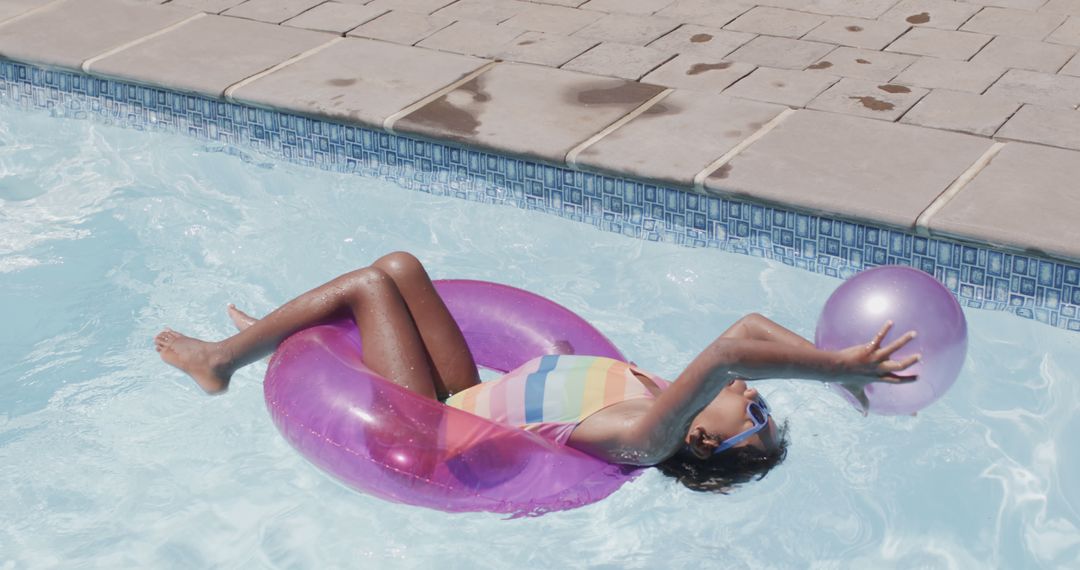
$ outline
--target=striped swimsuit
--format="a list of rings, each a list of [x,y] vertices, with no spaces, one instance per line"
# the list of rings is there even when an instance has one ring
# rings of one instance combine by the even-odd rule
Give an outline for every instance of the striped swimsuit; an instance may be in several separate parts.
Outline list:
[[[446,401],[448,405],[500,423],[522,427],[564,445],[578,424],[596,412],[620,401],[654,397],[647,387],[635,376],[634,371],[651,380],[662,390],[670,384],[627,363],[604,357],[569,355],[548,355],[531,360],[496,380],[479,384],[453,395]]]

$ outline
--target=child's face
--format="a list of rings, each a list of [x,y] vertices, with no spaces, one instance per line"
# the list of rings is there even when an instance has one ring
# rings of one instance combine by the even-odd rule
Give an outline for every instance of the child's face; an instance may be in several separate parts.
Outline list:
[[[687,435],[686,441],[691,450],[700,458],[707,458],[725,440],[753,427],[754,423],[747,415],[747,405],[759,397],[756,389],[748,387],[745,381],[735,380],[721,391],[695,418]],[[768,451],[776,446],[776,422],[769,416],[768,426],[736,446],[752,445]]]

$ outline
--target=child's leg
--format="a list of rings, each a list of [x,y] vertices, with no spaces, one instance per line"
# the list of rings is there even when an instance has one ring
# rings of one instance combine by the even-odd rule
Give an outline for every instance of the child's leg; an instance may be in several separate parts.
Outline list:
[[[419,332],[428,356],[428,361],[437,394],[441,399],[480,383],[475,362],[460,329],[436,291],[426,271],[419,260],[411,254],[403,252],[394,252],[375,261],[373,266],[382,269],[393,279],[405,302]]]
[[[213,393],[225,390],[232,375],[236,370],[269,354],[289,335],[304,328],[351,312],[364,339],[365,363],[382,376],[423,395],[434,398],[435,390],[427,355],[419,333],[399,290],[387,272],[377,267],[369,267],[343,275],[292,300],[233,336],[219,342],[205,342],[168,330],[162,332],[154,339],[164,361],[190,374],[205,391]]]

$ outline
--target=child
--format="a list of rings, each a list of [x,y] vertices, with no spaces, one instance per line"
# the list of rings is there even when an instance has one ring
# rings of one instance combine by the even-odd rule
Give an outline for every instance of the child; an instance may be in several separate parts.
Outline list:
[[[233,372],[273,352],[284,339],[296,331],[349,314],[354,319],[364,341],[364,362],[378,374],[427,398],[446,400],[447,404],[467,410],[479,394],[497,384],[523,382],[543,374],[543,390],[558,390],[582,367],[603,368],[606,381],[626,396],[614,403],[574,402],[559,410],[525,410],[526,402],[507,401],[485,407],[487,416],[495,421],[524,420],[543,435],[610,462],[633,465],[655,465],[693,489],[723,491],[756,475],[760,478],[784,457],[786,442],[762,397],[745,381],[772,378],[801,378],[841,383],[859,397],[868,382],[907,382],[916,378],[897,374],[918,360],[916,355],[897,362],[889,357],[915,337],[910,331],[885,347],[880,346],[892,323],[887,323],[869,343],[838,351],[823,351],[791,331],[755,313],[742,318],[715,340],[671,384],[628,363],[586,355],[549,356],[529,362],[495,381],[481,384],[465,340],[420,262],[409,253],[395,252],[378,259],[371,266],[348,273],[297,297],[259,320],[251,317],[230,305],[229,312],[240,333],[218,342],[204,342],[167,329],[156,336],[155,345],[163,360],[190,375],[208,394],[225,392]]]

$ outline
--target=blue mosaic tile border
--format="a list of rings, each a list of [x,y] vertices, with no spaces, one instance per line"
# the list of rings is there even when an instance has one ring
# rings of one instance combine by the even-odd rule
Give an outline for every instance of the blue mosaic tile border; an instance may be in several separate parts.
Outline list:
[[[392,180],[405,188],[488,203],[508,204],[564,217],[635,238],[723,250],[765,258],[842,279],[864,268],[885,264],[904,264],[925,270],[946,284],[965,306],[1005,311],[1057,327],[1080,332],[1080,266],[1041,258],[814,215],[733,199],[701,195],[666,187],[536,163],[363,128],[332,123],[195,96],[0,60],[0,102],[26,109],[45,109],[63,117],[90,118],[135,129],[174,132],[227,145],[242,154],[246,149],[304,165]]]

